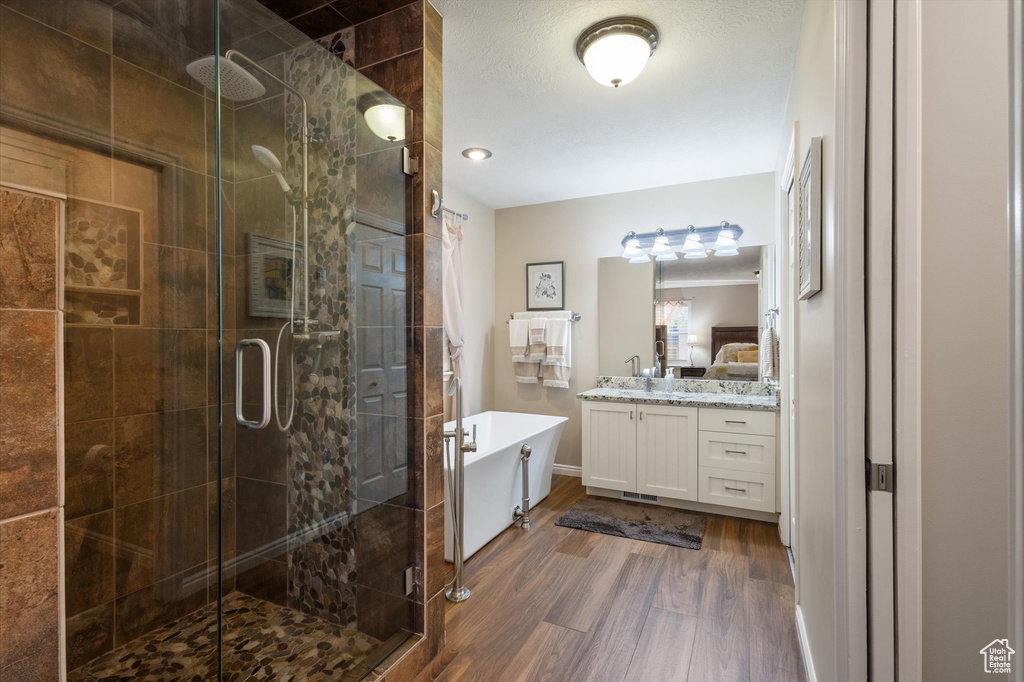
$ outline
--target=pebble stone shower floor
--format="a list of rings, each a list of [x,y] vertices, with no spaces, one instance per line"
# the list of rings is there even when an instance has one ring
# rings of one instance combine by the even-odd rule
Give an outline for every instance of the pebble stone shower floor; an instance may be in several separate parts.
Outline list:
[[[243,594],[235,592],[224,597],[224,680],[340,680],[381,643],[351,628],[344,628],[317,617],[308,615]],[[94,660],[68,674],[69,682],[159,681],[166,682],[216,679],[217,614],[215,604],[211,604]]]

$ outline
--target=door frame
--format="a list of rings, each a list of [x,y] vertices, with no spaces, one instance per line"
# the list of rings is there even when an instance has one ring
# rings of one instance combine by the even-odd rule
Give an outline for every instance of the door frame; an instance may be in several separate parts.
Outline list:
[[[798,567],[798,496],[797,409],[797,382],[798,356],[796,331],[798,310],[795,282],[796,232],[797,226],[795,218],[798,202],[796,176],[799,165],[799,121],[795,121],[786,158],[786,162],[779,188],[779,228],[776,238],[776,258],[784,260],[783,267],[777,267],[779,284],[778,289],[783,294],[776,299],[780,310],[778,319],[784,332],[780,341],[785,351],[780,359],[780,403],[783,407],[783,417],[780,421],[780,536],[784,545],[788,546],[793,557],[794,582],[799,590]],[[799,591],[796,595],[799,602]]]
[[[836,232],[835,237],[834,377],[833,396],[835,415],[833,449],[836,459],[833,485],[835,510],[834,533],[836,681],[867,680],[867,573],[866,500],[864,466],[866,447],[865,423],[866,407],[866,356],[865,229],[868,32],[868,2],[835,1],[835,187],[834,204]]]
[[[1010,515],[1009,531],[1010,577],[1010,612],[1009,635],[1019,650],[1024,642],[1024,0],[1010,0],[1011,49],[1010,60],[1011,154],[1008,250],[1010,254],[1011,292],[1011,394],[1008,402],[1011,418]],[[1024,682],[1024,665],[1017,664],[1014,668],[1013,679],[1017,682]]]

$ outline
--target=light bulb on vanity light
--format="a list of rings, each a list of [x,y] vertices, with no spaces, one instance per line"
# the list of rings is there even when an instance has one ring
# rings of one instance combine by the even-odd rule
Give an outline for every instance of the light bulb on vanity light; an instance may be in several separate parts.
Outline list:
[[[691,224],[689,227],[690,232],[686,236],[683,247],[684,259],[688,259],[692,260],[706,258],[707,255],[701,242],[699,234],[695,232],[694,228]]]
[[[638,239],[635,236],[635,232],[630,231],[627,235],[624,245],[624,249],[621,255],[622,258],[629,259],[637,258],[644,255],[644,251],[640,248]]]

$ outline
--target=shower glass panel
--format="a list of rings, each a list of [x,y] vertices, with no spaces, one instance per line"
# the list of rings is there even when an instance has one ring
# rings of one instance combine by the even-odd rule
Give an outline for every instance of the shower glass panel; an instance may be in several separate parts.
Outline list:
[[[404,107],[333,53],[265,12],[259,23],[265,30],[255,35],[230,35],[228,17],[241,8],[260,12],[247,0],[221,0],[221,152],[225,281],[233,280],[233,295],[225,295],[224,356],[226,384],[241,391],[223,396],[247,426],[225,418],[222,575],[223,667],[226,676],[259,668],[280,675],[366,673],[405,639],[412,626],[412,603],[406,593],[406,569],[414,564],[414,519],[408,493],[407,349],[411,319],[406,292],[406,177],[403,170]],[[189,66],[199,82],[216,85],[210,61]],[[265,428],[251,428],[266,417],[269,403],[269,422]],[[241,377],[232,377],[238,356],[241,360]],[[263,374],[270,369],[270,396]]]
[[[66,644],[68,680],[128,677],[203,679],[362,677],[412,632],[415,595],[407,595],[407,568],[415,564],[415,526],[408,457],[407,362],[413,316],[406,263],[408,178],[403,173],[404,107],[342,60],[343,52],[310,40],[254,0],[79,0],[74,3],[0,0],[0,265],[23,268],[42,289],[56,281],[62,305]],[[32,287],[14,291],[0,280],[5,305],[35,308]],[[236,377],[236,347],[241,342],[242,373]]]

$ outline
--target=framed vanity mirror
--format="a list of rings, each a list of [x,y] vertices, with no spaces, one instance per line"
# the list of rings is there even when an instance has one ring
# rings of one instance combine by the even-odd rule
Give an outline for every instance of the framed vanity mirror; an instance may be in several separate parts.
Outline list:
[[[633,263],[619,257],[603,258],[598,262],[599,326],[599,374],[614,376],[632,376],[631,356],[639,356],[638,367],[643,368],[658,365],[678,378],[738,381],[759,381],[759,342],[772,296],[772,276],[762,277],[762,273],[773,273],[774,248],[767,246],[747,246],[738,248],[738,255],[661,262]]]

